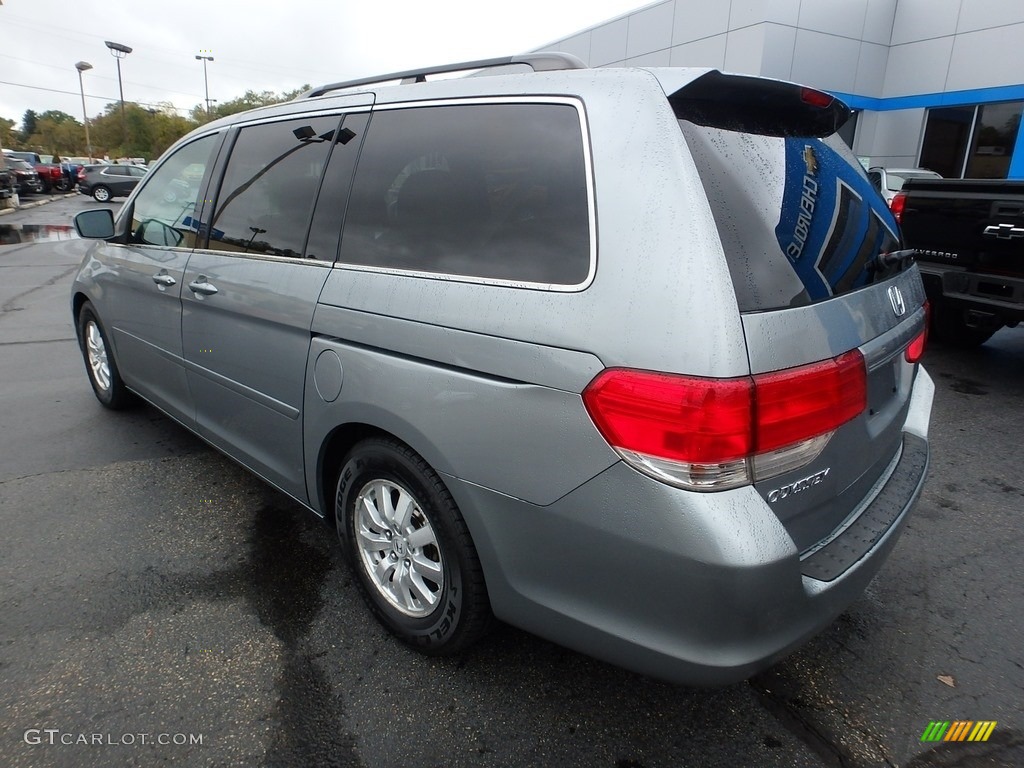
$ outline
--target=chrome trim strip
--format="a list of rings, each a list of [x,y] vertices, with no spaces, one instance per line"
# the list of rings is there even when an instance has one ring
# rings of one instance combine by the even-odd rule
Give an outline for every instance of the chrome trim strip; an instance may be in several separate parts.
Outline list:
[[[326,268],[332,268],[333,262],[317,259],[308,259],[300,257],[289,257],[266,254],[222,250],[205,248],[188,249],[191,253],[196,254],[219,256],[237,257],[282,263],[301,264]]]
[[[924,328],[925,311],[923,305],[908,316],[893,332],[886,334],[866,343],[859,348],[864,358],[869,372],[873,371],[887,363],[893,355],[908,345]]]
[[[267,124],[304,118],[312,118],[330,116],[339,116],[370,111],[373,106],[372,102],[355,104],[349,108],[342,105],[311,111],[299,111],[283,113],[277,115],[258,117],[241,122],[234,123],[229,127],[239,129],[256,125]]]

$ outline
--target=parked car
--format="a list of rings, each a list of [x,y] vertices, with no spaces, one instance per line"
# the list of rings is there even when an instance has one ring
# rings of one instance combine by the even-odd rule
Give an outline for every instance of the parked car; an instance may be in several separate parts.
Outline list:
[[[922,168],[895,168],[873,167],[868,169],[868,177],[872,184],[890,206],[894,197],[900,190],[908,179],[916,178],[933,179],[942,179],[941,175],[933,171]]]
[[[932,310],[932,328],[937,338],[951,344],[968,347],[981,345],[1004,326],[1017,327],[1024,318],[1024,180],[929,179],[911,178],[893,201],[892,209],[901,222],[907,246],[914,249]]]
[[[131,165],[96,164],[84,166],[78,177],[78,191],[84,194],[91,195],[99,202],[106,202],[116,197],[128,196],[146,174],[147,168]]]
[[[38,153],[26,151],[19,151],[4,149],[3,151],[6,156],[22,160],[30,164],[37,173],[42,187],[41,191],[48,193],[53,189],[70,189],[70,179],[66,177],[59,165],[52,164],[43,162],[42,156]]]
[[[20,195],[40,193],[44,191],[44,186],[37,171],[28,162],[8,155],[5,159],[9,170],[13,173],[17,193]]]
[[[494,616],[554,641],[655,677],[694,684],[724,683],[751,675],[817,634],[862,593],[892,549],[921,491],[928,463],[928,422],[934,386],[919,362],[925,344],[925,296],[917,266],[900,255],[894,218],[836,132],[850,112],[828,94],[782,82],[700,69],[588,69],[568,54],[538,54],[325,85],[296,100],[202,125],[168,151],[119,210],[83,211],[75,220],[81,236],[95,238],[71,287],[71,307],[92,389],[102,405],[117,410],[139,395],[334,525],[372,613],[399,639],[429,654],[454,653],[483,635]],[[428,75],[511,63],[531,64],[535,73],[427,80]],[[168,201],[167,189],[185,184],[191,194]]]
[[[0,200],[5,200],[11,197],[15,192],[15,181],[12,172],[8,170],[5,160],[0,156]]]

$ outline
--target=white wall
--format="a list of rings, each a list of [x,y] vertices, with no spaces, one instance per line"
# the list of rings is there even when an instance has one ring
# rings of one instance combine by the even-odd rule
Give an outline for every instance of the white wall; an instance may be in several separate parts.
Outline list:
[[[572,52],[592,66],[705,66],[802,82],[822,89],[871,98],[894,98],[1024,83],[1024,0],[663,0],[541,48]],[[912,165],[916,159],[923,126],[924,109],[862,114],[854,150],[880,163]]]

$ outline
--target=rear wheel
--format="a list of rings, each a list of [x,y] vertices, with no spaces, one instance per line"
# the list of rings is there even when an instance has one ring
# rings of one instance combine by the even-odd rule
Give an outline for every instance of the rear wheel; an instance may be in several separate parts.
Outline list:
[[[454,653],[475,642],[491,626],[492,617],[480,562],[464,520],[440,478],[419,455],[395,439],[371,438],[357,444],[343,462],[336,494],[336,517],[338,533],[366,602],[381,623],[405,643],[433,656]]]
[[[99,320],[91,303],[86,302],[79,313],[78,324],[78,335],[90,382],[97,398],[102,405],[113,410],[123,409],[132,403],[133,397],[124,385],[113,357],[111,353],[107,334]]]
[[[107,186],[98,185],[93,190],[93,197],[99,202],[107,202],[113,197],[110,190]]]

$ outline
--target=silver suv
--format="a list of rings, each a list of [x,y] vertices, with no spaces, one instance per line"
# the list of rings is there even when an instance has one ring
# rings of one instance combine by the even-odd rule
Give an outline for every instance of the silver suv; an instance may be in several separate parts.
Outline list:
[[[932,383],[918,363],[925,342],[925,297],[917,267],[900,251],[897,225],[848,148],[834,135],[849,110],[829,95],[792,84],[701,69],[586,69],[570,55],[548,54],[478,62],[324,86],[297,100],[226,118],[197,129],[166,152],[119,211],[85,211],[75,221],[82,236],[96,238],[73,285],[71,304],[90,380],[100,402],[115,410],[139,395],[334,525],[371,610],[397,637],[429,654],[454,653],[480,637],[495,617],[572,648],[656,677],[695,684],[723,683],[747,677],[805,642],[857,599],[892,549],[926,476]],[[492,76],[428,80],[434,73],[485,68]],[[527,63],[532,73],[501,69]]]

